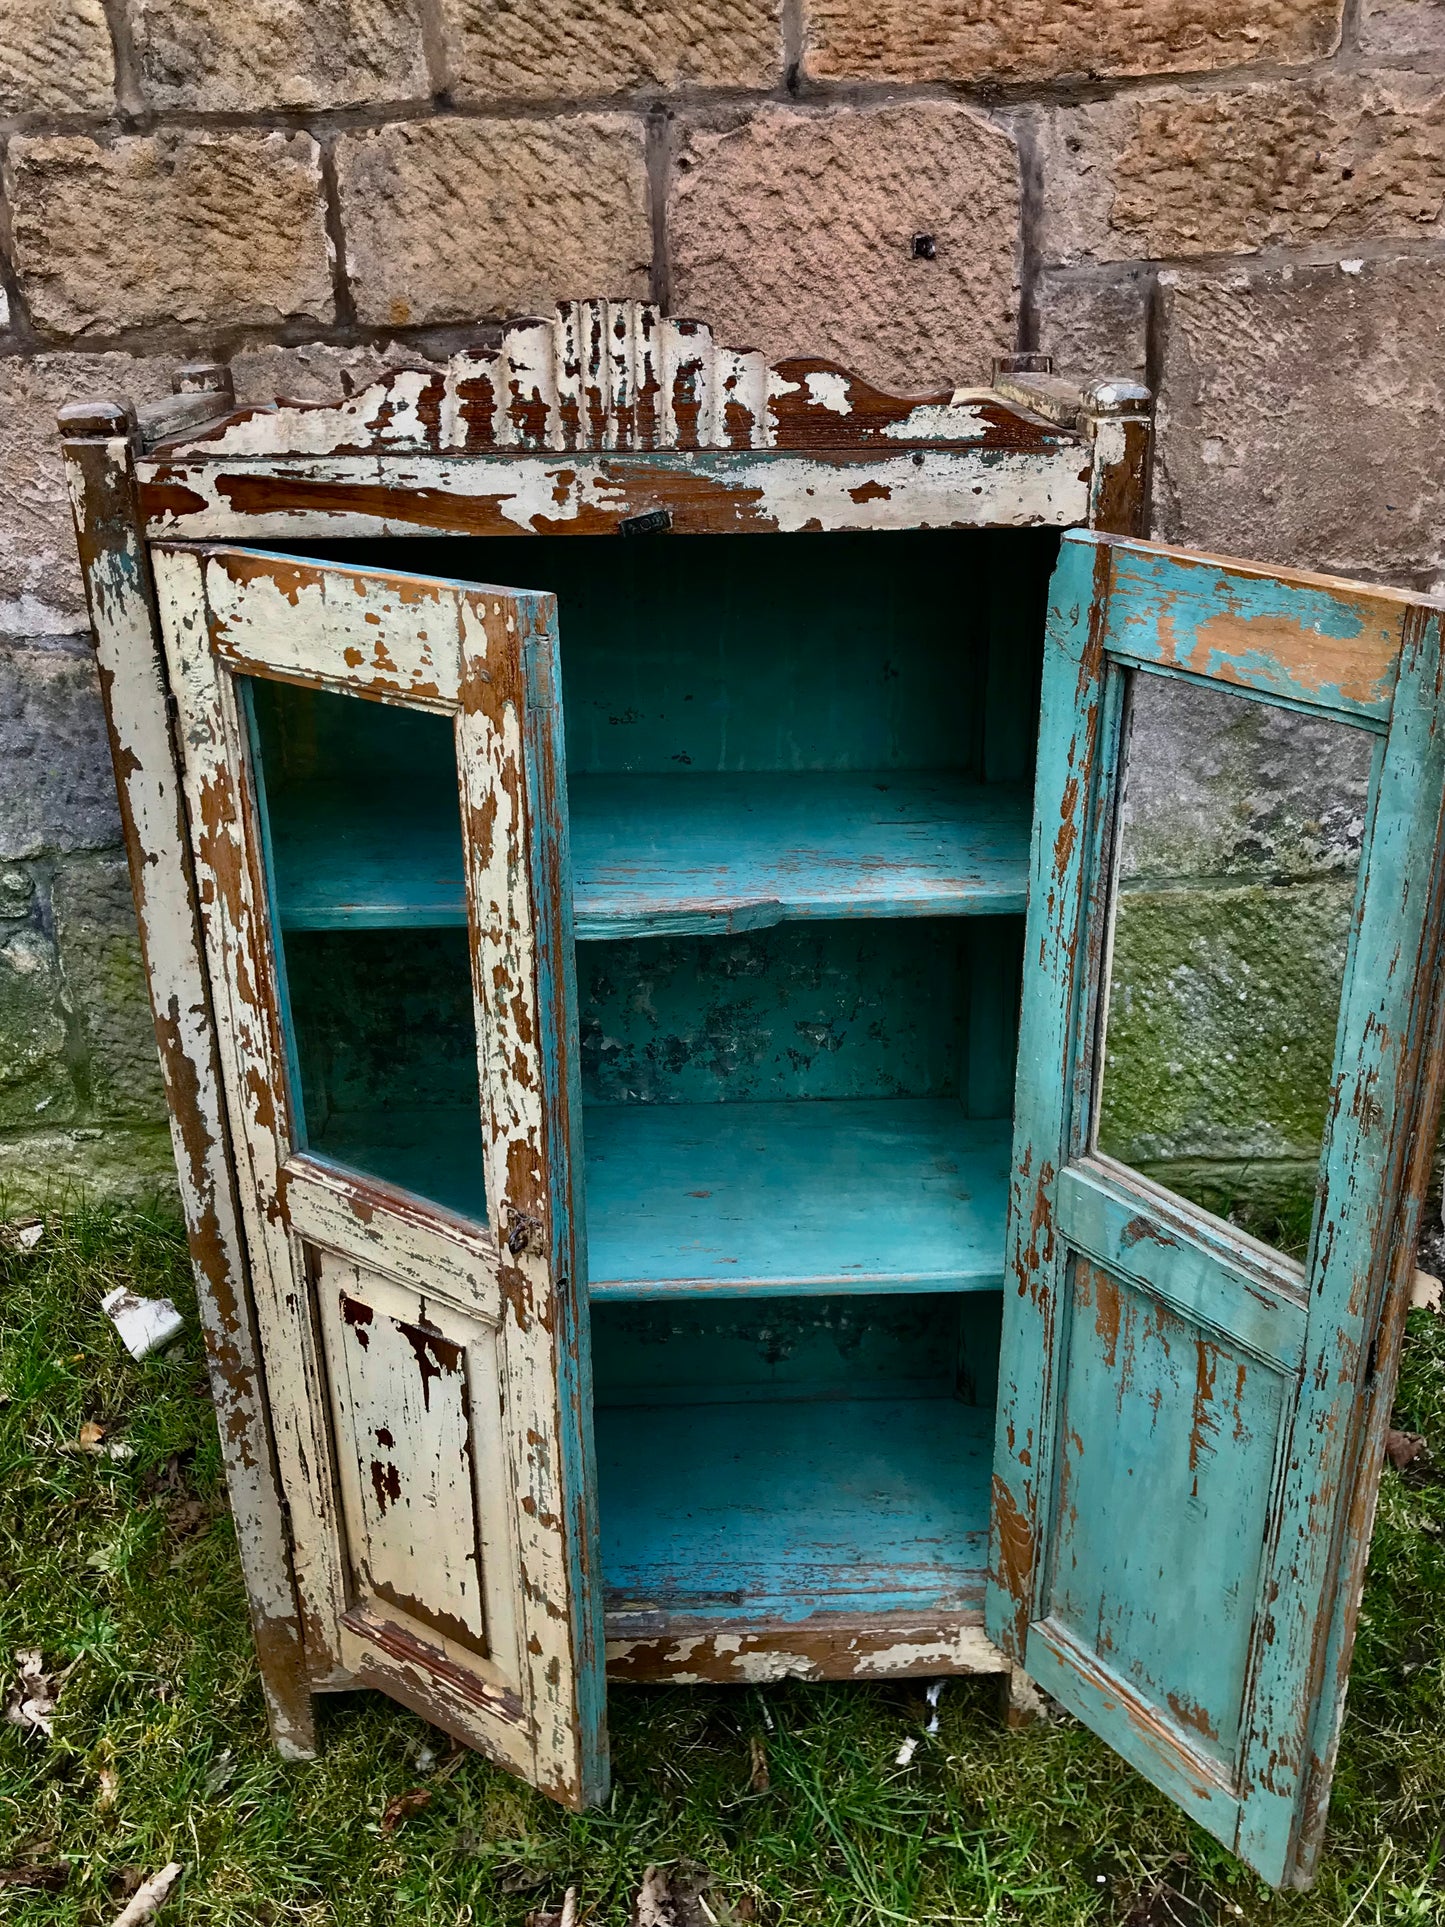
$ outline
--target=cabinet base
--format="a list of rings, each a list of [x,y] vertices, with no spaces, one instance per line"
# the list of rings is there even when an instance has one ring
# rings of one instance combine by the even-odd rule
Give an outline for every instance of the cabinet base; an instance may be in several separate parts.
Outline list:
[[[786,1679],[824,1680],[1009,1673],[1009,1661],[985,1634],[979,1617],[954,1615],[925,1618],[883,1615],[870,1619],[819,1616],[805,1621],[743,1624],[676,1618],[662,1631],[633,1631],[609,1618],[605,1666],[610,1681],[664,1684],[754,1684]]]

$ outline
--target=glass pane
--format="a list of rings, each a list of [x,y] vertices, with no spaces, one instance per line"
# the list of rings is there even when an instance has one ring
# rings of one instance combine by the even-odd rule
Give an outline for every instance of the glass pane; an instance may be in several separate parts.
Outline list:
[[[295,1118],[300,1145],[477,1219],[485,1219],[479,1083],[453,730],[446,716],[257,680],[248,687],[257,788],[266,834],[273,926],[280,963]]]
[[[1116,903],[1096,1139],[1098,1149],[1293,1256],[1303,1256],[1308,1243],[1374,745],[1371,734],[1334,721],[1311,718],[1225,690],[1138,671],[1132,679],[1124,748]]]

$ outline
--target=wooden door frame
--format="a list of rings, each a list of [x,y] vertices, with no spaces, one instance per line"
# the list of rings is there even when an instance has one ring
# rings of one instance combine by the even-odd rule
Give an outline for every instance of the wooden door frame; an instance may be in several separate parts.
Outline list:
[[[1056,573],[1052,619],[1059,651],[1055,712],[1044,716],[1031,874],[1030,930],[1056,994],[1034,1002],[1035,1034],[1020,1041],[1030,1141],[1016,1144],[1009,1255],[1019,1316],[1037,1330],[1001,1383],[990,1620],[1011,1660],[1024,1661],[1048,1566],[1038,1536],[1053,1502],[1058,1323],[1065,1318],[1059,1185],[1137,1200],[1159,1189],[1091,1148],[1113,878],[1124,680],[1133,670],[1168,675],[1361,727],[1378,739],[1371,810],[1393,801],[1379,785],[1388,757],[1441,759],[1439,678],[1433,703],[1396,703],[1402,664],[1429,687],[1445,610],[1426,596],[1079,532]],[[1386,911],[1391,864],[1412,866],[1392,881],[1420,928],[1414,965],[1403,978],[1405,1022],[1396,1036],[1376,1013],[1394,969],[1356,975],[1338,1018],[1336,1067],[1369,1060],[1361,1039],[1376,1036],[1385,1107],[1399,1114],[1391,1164],[1378,1179],[1382,1211],[1347,1313],[1317,1303],[1317,1276],[1176,1200],[1179,1236],[1257,1280],[1261,1323],[1251,1342],[1261,1357],[1277,1344],[1300,1354],[1298,1404],[1289,1422],[1325,1438],[1327,1494],[1344,1493],[1323,1549],[1307,1532],[1298,1493],[1292,1515],[1276,1525],[1275,1559],[1307,1568],[1300,1584],[1268,1587],[1271,1615],[1282,1619],[1302,1594],[1325,1601],[1322,1621],[1312,1626],[1304,1702],[1283,1704],[1284,1654],[1301,1643],[1271,1634],[1257,1660],[1256,1686],[1271,1728],[1267,1743],[1297,1765],[1300,1789],[1288,1823],[1241,1814],[1239,1851],[1279,1852],[1289,1884],[1308,1885],[1318,1859],[1414,1265],[1418,1216],[1431,1169],[1434,1119],[1445,1084],[1445,861],[1445,797],[1422,856],[1423,819],[1411,818],[1400,846],[1364,849],[1387,863],[1372,898],[1361,883],[1354,918]],[[1229,617],[1231,598],[1283,576],[1292,592],[1359,611],[1360,646],[1309,650],[1309,626],[1292,610],[1280,624],[1294,651],[1275,660]],[[1310,1245],[1313,1263],[1322,1225],[1341,1219],[1347,1248],[1356,1170],[1367,1172],[1373,1087],[1354,1111],[1335,1098],[1320,1164],[1324,1200]],[[1123,1702],[1102,1666],[1093,1682],[1122,1740],[1206,1812],[1211,1787],[1184,1788],[1189,1769],[1178,1744],[1141,1702]],[[1184,604],[1171,620],[1108,634],[1117,575],[1139,599]],[[1216,611],[1220,630],[1206,670],[1189,610]],[[1198,584],[1152,589],[1157,571],[1197,573]],[[1267,1742],[1255,1726],[1239,1742],[1262,1756]],[[1126,1207],[1114,1213],[1130,1239],[1137,1231]],[[1157,1217],[1170,1223],[1169,1194],[1158,1191]],[[1272,1766],[1254,1777],[1269,1794]],[[1268,1824],[1268,1848],[1250,1831]]]

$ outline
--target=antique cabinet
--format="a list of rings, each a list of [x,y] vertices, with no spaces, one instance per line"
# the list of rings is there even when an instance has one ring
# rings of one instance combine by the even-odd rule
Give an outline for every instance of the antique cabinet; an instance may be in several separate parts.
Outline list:
[[[1150,399],[1130,383],[1069,384],[1033,356],[999,364],[993,386],[898,400],[819,359],[769,366],[645,305],[591,301],[335,404],[235,408],[224,368],[195,365],[141,422],[113,403],[67,409],[63,433],[240,1543],[277,1745],[307,1755],[315,1692],[374,1685],[574,1806],[606,1791],[605,1683],[997,1672],[1020,1700],[1033,1678],[1273,1882],[1307,1881],[1323,1823],[1430,1143],[1444,786],[1439,607],[1418,596],[1167,550],[1143,542]],[[1248,715],[1300,716],[1356,746],[1367,796],[1307,1247],[1293,1256],[1112,1156],[1100,1125],[1112,946],[1123,923],[1130,719],[1180,685]]]

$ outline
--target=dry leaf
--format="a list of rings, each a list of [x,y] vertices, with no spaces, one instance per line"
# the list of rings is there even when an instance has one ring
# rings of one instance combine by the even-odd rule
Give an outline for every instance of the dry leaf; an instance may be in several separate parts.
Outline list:
[[[9,1886],[54,1892],[62,1891],[67,1884],[70,1870],[67,1863],[33,1863],[0,1867],[0,1888]]]
[[[50,1675],[44,1669],[42,1652],[38,1649],[24,1649],[15,1654],[17,1678],[8,1690],[5,1705],[5,1721],[28,1731],[38,1731],[53,1738],[53,1721],[61,1689],[78,1662],[74,1662],[58,1674]]]
[[[415,1814],[429,1805],[435,1796],[432,1788],[419,1788],[397,1796],[388,1802],[381,1819],[380,1830],[383,1835],[389,1834]]]
[[[99,1809],[107,1810],[113,1807],[118,1793],[119,1783],[119,1773],[114,1767],[101,1767],[98,1775],[99,1787],[96,1804]]]
[[[666,1872],[654,1866],[650,1866],[644,1870],[643,1880],[635,1900],[633,1914],[633,1927],[674,1927],[670,1884]]]
[[[545,1909],[534,1910],[526,1916],[526,1927],[576,1927],[577,1915],[577,1888],[567,1887],[560,1913]]]
[[[719,1916],[709,1908],[704,1897],[710,1884],[710,1876],[706,1868],[687,1862],[680,1862],[670,1868],[647,1866],[634,1903],[631,1927],[715,1927]]]
[[[173,1499],[165,1508],[167,1529],[174,1538],[182,1539],[192,1536],[206,1525],[212,1516],[210,1507],[203,1501],[194,1497]]]
[[[182,1872],[181,1863],[172,1862],[140,1887],[112,1923],[112,1927],[138,1927],[151,1919],[166,1899]]]
[[[187,1447],[181,1451],[170,1454],[162,1468],[145,1475],[141,1488],[143,1496],[150,1498],[164,1495],[189,1494],[191,1489],[187,1475],[194,1456],[194,1447]]]
[[[121,1462],[134,1458],[134,1448],[129,1444],[119,1441],[113,1442],[107,1439],[108,1427],[102,1422],[91,1420],[82,1425],[77,1439],[62,1445],[61,1450],[98,1456]]]
[[[750,1738],[750,1786],[754,1793],[767,1793],[770,1789],[770,1775],[765,1745],[760,1737],[755,1735]]]
[[[1403,1471],[1426,1451],[1426,1441],[1422,1436],[1390,1428],[1386,1433],[1385,1446],[1386,1454],[1397,1470]]]

